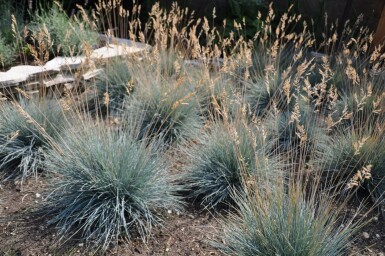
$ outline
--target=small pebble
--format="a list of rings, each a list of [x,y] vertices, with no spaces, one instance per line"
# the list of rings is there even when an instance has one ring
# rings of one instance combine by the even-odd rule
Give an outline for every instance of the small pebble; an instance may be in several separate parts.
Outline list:
[[[172,210],[168,210],[168,212],[167,210],[168,214],[172,214]]]
[[[83,243],[79,243],[78,245],[79,247],[83,247],[85,245]]]
[[[41,194],[40,193],[36,193],[35,197],[36,195],[36,198],[40,198],[41,196]]]
[[[369,233],[365,232],[363,232],[362,235],[365,239],[369,239],[370,237]]]
[[[379,233],[378,235],[377,233],[376,236],[379,240],[380,236]]]
[[[377,222],[379,220],[378,217],[374,217],[373,220]]]

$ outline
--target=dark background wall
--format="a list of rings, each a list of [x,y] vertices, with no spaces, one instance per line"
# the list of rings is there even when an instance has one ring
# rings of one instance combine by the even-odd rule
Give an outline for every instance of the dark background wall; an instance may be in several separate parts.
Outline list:
[[[360,13],[364,14],[364,24],[372,30],[376,30],[382,11],[385,6],[385,0],[299,0],[295,1],[285,0],[273,0],[277,5],[281,9],[286,9],[293,1],[296,4],[298,11],[308,18],[323,18],[325,12],[327,13],[329,18],[329,22],[334,21],[338,19],[342,24],[346,19],[354,20]]]
[[[353,20],[361,13],[365,14],[364,25],[368,26],[372,31],[376,30],[378,24],[385,5],[385,0],[177,0],[178,4],[184,7],[188,7],[196,12],[196,17],[200,17],[204,16],[211,17],[212,11],[215,6],[216,9],[217,19],[220,25],[223,18],[232,19],[242,18],[239,16],[246,16],[251,20],[255,19],[258,10],[265,11],[269,1],[274,3],[275,8],[278,13],[286,11],[291,4],[295,6],[294,10],[302,14],[305,18],[315,20],[318,27],[321,27],[324,20],[324,13],[328,12],[329,22],[339,20],[340,24],[349,19]],[[71,14],[75,8],[76,4],[84,5],[86,2],[88,7],[92,7],[98,0],[59,0],[63,5],[65,10]],[[146,18],[145,14],[157,0],[137,0],[137,2],[143,6],[143,18]],[[53,1],[39,0],[32,0],[32,6],[35,11],[39,5],[46,6]],[[15,6],[19,9],[28,7],[29,0],[15,0]],[[161,7],[169,8],[175,0],[160,0]],[[132,0],[122,0],[124,7],[128,9],[132,9]],[[262,1],[266,4],[261,4]]]

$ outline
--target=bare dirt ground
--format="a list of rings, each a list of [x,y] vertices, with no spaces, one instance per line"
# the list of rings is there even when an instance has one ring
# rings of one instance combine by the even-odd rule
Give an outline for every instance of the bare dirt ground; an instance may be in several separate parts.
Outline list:
[[[44,223],[33,223],[33,220],[29,221],[11,217],[19,215],[28,216],[28,212],[33,211],[44,199],[42,195],[47,181],[41,177],[37,181],[32,180],[23,185],[22,191],[19,186],[12,184],[3,184],[0,190],[0,255],[18,255],[22,256],[43,255],[93,255],[93,252],[88,252],[83,248],[83,244],[75,242],[62,246],[59,250],[53,230],[44,230]],[[207,212],[188,210],[188,208],[195,208],[187,206],[184,212],[180,212],[170,211],[165,213],[166,219],[163,227],[155,227],[153,231],[153,236],[149,238],[148,242],[145,246],[141,240],[121,243],[105,255],[167,255],[171,256],[184,255],[220,255],[209,243],[218,228],[216,217]]]
[[[22,191],[19,185],[9,184],[3,184],[0,190],[0,255],[14,256],[45,255],[94,255],[95,253],[87,251],[82,243],[73,242],[64,246],[58,246],[53,230],[45,230],[44,225],[27,219],[19,220],[11,217],[22,214],[26,216],[38,206],[44,199],[42,195],[47,179],[41,176],[38,180],[31,180],[23,185]],[[209,241],[213,239],[219,227],[216,217],[209,213],[195,210],[194,206],[187,206],[183,213],[170,211],[166,213],[166,220],[163,228],[157,227],[153,230],[153,235],[145,246],[140,240],[121,243],[104,255],[166,255],[170,256],[219,255],[221,254],[210,245]],[[349,255],[368,255],[385,256],[385,220],[380,218],[378,212],[374,210],[366,217],[369,222],[359,233],[356,241],[350,245]],[[353,215],[355,208],[353,203],[350,209]]]

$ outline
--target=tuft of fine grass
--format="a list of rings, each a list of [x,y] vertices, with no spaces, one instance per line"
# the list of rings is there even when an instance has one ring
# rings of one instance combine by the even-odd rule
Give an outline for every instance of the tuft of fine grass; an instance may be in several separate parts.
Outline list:
[[[196,200],[200,201],[202,205],[208,208],[213,209],[221,204],[232,202],[231,191],[243,191],[242,177],[245,175],[255,175],[265,177],[267,181],[277,173],[274,172],[277,162],[273,159],[269,159],[265,152],[262,139],[256,135],[256,131],[249,126],[239,122],[238,120],[233,123],[226,123],[216,122],[211,129],[198,137],[197,144],[191,148],[188,152],[190,163],[186,168],[186,181],[189,185],[191,189],[191,197]]]
[[[335,108],[335,110],[331,116],[335,122],[334,128],[337,130],[342,130],[359,129],[364,125],[368,127],[372,127],[376,125],[380,120],[385,120],[385,94],[377,95],[372,93],[372,88],[368,88],[366,92],[362,91],[358,93],[353,94],[343,95],[340,100],[337,101]]]
[[[196,78],[198,82],[197,89],[197,96],[200,103],[200,108],[202,116],[207,119],[214,118],[218,117],[223,118],[223,112],[228,112],[231,117],[236,111],[237,105],[235,104],[242,100],[237,101],[237,97],[242,98],[239,92],[235,89],[233,84],[230,78],[222,74],[217,75],[204,72],[191,72],[191,69],[189,75],[194,76],[200,76]]]
[[[97,77],[94,85],[92,85],[96,90],[95,96],[87,100],[87,105],[86,107],[89,112],[93,114],[99,114],[103,116],[107,114],[115,114],[123,109],[123,103],[126,97],[131,95],[133,88],[132,81],[132,77],[127,60],[120,59],[116,59],[108,63],[106,67],[105,72]]]
[[[43,166],[44,156],[44,152],[50,147],[49,143],[51,138],[56,138],[66,126],[67,122],[63,110],[56,100],[23,100],[19,103],[2,102],[0,110],[0,171],[3,179],[16,179],[21,181],[30,176],[36,176],[38,172]]]
[[[364,189],[368,191],[376,203],[380,203],[383,207],[384,203],[385,187],[385,153],[384,134],[376,132],[370,129],[364,130],[354,130],[344,133],[340,132],[333,136],[333,141],[322,160],[325,179],[347,190]]]
[[[134,94],[125,103],[124,107],[123,122],[125,119],[129,123],[136,123],[139,130],[139,139],[150,138],[154,138],[161,139],[166,145],[170,145],[176,142],[181,142],[193,138],[202,125],[199,107],[193,86],[187,81],[180,81],[172,79],[156,78],[148,78],[139,81]]]
[[[303,109],[296,108],[293,112],[281,112],[274,116],[271,112],[265,123],[267,134],[267,141],[269,141],[268,147],[270,152],[277,154],[282,154],[282,153],[290,155],[291,160],[293,163],[299,160],[305,160],[312,156],[320,156],[325,152],[329,139],[326,132],[325,124],[310,109],[305,106]]]
[[[225,255],[250,256],[261,255],[316,256],[344,255],[350,242],[354,240],[354,236],[358,230],[358,224],[352,224],[350,219],[343,221],[339,215],[343,208],[333,208],[328,198],[313,195],[309,199],[305,192],[292,186],[286,194],[280,189],[266,193],[253,191],[246,196],[236,196],[237,210],[221,221],[223,229],[220,235],[220,241],[216,245]]]
[[[60,240],[70,239],[75,236],[85,242],[89,247],[97,247],[105,250],[117,243],[119,239],[131,239],[139,237],[145,242],[153,227],[162,223],[162,212],[180,207],[179,198],[175,195],[179,188],[173,184],[173,176],[167,172],[168,167],[163,157],[154,146],[147,143],[139,142],[131,134],[113,131],[105,127],[85,123],[69,131],[59,142],[57,149],[48,152],[46,162],[49,169],[60,177],[54,184],[44,206],[41,211],[49,217],[49,224],[55,226]]]
[[[291,111],[294,106],[294,100],[288,100],[287,96],[284,91],[282,82],[279,76],[271,76],[268,80],[264,77],[255,76],[249,81],[245,82],[246,91],[246,95],[247,101],[250,106],[250,110],[253,115],[258,117],[267,114],[268,111],[275,108],[281,111]],[[294,94],[290,91],[290,95]]]

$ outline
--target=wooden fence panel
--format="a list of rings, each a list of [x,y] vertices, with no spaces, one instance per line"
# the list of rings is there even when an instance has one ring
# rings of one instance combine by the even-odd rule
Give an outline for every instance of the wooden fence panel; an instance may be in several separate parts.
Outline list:
[[[377,27],[376,33],[374,39],[374,44],[376,45],[380,43],[384,42],[385,38],[385,8],[384,6],[382,13],[382,15]]]

